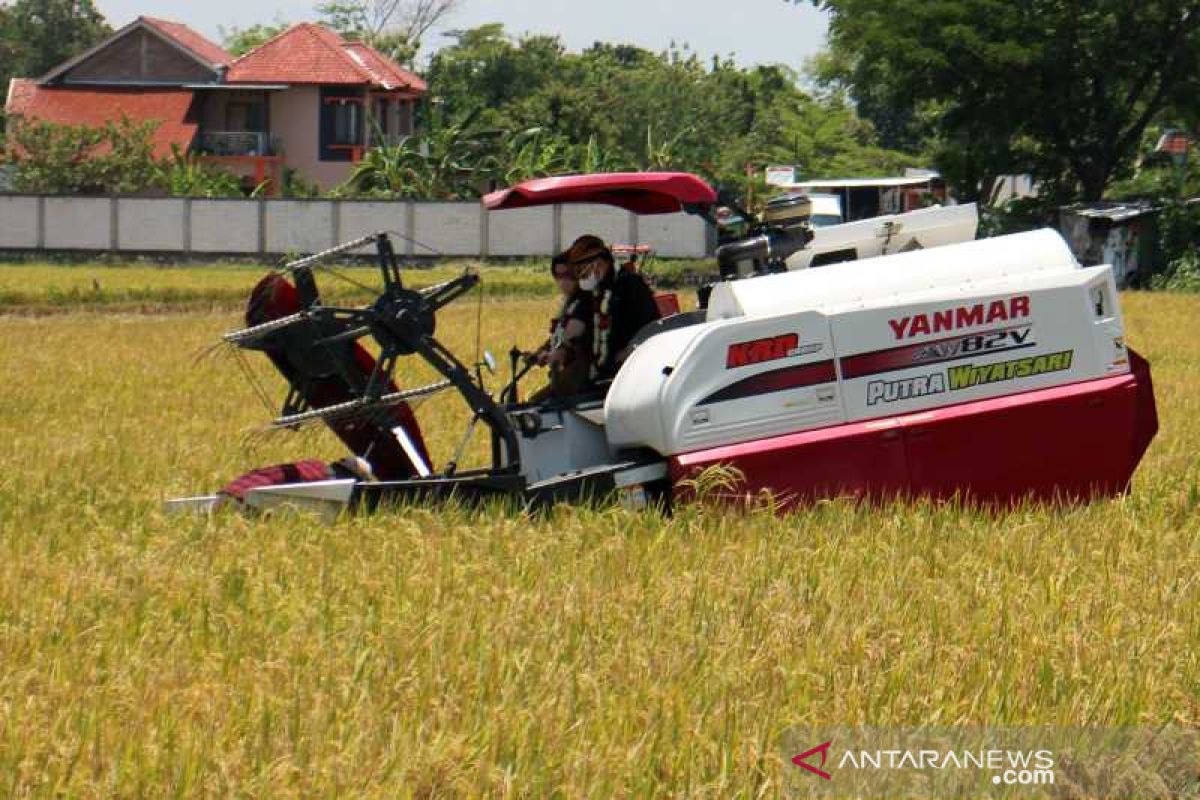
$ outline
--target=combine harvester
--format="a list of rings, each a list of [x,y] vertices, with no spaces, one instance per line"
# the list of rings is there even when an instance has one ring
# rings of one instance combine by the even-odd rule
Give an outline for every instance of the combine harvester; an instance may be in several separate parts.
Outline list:
[[[732,465],[744,478],[733,498],[767,489],[789,503],[824,497],[926,496],[1005,504],[1023,499],[1078,500],[1124,492],[1158,425],[1148,363],[1127,347],[1111,268],[1081,268],[1057,232],[1043,230],[797,271],[779,268],[813,238],[796,199],[778,205],[746,238],[718,249],[723,274],[749,259],[769,273],[713,284],[701,309],[649,325],[609,386],[569,403],[501,403],[486,389],[483,370],[461,362],[434,338],[437,310],[479,283],[473,272],[424,291],[405,290],[387,235],[377,234],[295,263],[263,280],[253,292],[245,329],[226,335],[231,345],[265,352],[292,387],[276,428],[324,421],[359,459],[359,473],[312,482],[248,481],[236,496],[248,506],[374,507],[392,500],[512,496],[531,504],[618,496],[632,505],[686,494],[687,481],[711,465]],[[490,210],[569,202],[609,203],[642,214],[688,211],[712,219],[717,194],[697,177],[676,172],[564,177],[530,182],[484,198]],[[408,400],[451,386],[473,412],[469,431],[480,421],[491,431],[491,467],[465,471],[431,465]],[[370,307],[351,309],[323,306],[311,271],[324,256],[375,242],[385,289]],[[398,357],[420,356],[443,377],[430,387],[400,391],[391,380]],[[173,501],[175,507],[212,506],[219,496]],[[379,359],[370,357],[359,340],[374,340]],[[501,397],[516,397],[516,376]]]

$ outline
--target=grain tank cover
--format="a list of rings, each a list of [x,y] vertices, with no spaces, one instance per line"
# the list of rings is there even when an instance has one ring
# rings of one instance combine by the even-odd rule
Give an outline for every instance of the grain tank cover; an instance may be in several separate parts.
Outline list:
[[[827,312],[891,306],[920,300],[924,296],[944,297],[957,293],[965,295],[977,293],[980,287],[1003,279],[1078,269],[1078,265],[1062,237],[1051,228],[840,264],[813,270],[801,270],[717,284],[710,297],[707,316],[708,321],[745,316],[760,317],[807,310]]]

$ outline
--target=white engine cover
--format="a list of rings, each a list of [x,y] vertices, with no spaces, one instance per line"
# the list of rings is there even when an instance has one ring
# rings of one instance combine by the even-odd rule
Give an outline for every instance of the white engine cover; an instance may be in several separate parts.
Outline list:
[[[975,239],[978,223],[977,206],[973,203],[960,205],[926,208],[901,214],[887,215],[813,229],[813,238],[806,247],[789,257],[786,262],[789,270],[807,269],[824,254],[843,252],[853,248],[856,260],[910,251],[916,249],[938,247]]]
[[[1116,291],[1110,267],[1080,268],[1057,232],[1046,230],[826,267],[725,283],[712,292],[707,322],[654,336],[632,353],[615,378],[605,403],[606,435],[613,448],[648,447],[665,456],[827,426],[901,414],[1101,377],[1129,370]]]

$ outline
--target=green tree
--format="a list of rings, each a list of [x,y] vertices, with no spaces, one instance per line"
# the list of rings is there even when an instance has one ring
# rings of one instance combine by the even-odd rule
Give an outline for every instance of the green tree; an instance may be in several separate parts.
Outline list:
[[[240,180],[234,175],[211,168],[175,147],[170,158],[160,160],[155,156],[153,136],[159,124],[155,121],[134,121],[123,117],[100,126],[65,125],[41,121],[12,120],[6,144],[5,160],[15,166],[14,186],[19,191],[43,194],[79,195],[96,194],[164,194],[199,197],[235,197],[243,195]]]
[[[11,79],[17,77],[38,78],[55,66],[87,49],[111,34],[111,29],[91,0],[15,0],[9,5],[0,5],[0,90],[7,91]]]
[[[785,68],[768,65],[744,70],[729,60],[704,61],[683,47],[658,54],[630,45],[598,43],[581,53],[568,53],[556,37],[532,36],[512,40],[498,23],[453,33],[454,42],[433,56],[427,76],[433,95],[422,110],[421,128],[436,131],[448,121],[472,115],[481,129],[513,131],[543,130],[538,148],[560,141],[573,152],[566,166],[582,171],[626,169],[679,169],[697,172],[724,184],[743,183],[747,164],[758,170],[767,164],[800,162],[809,174],[871,174],[918,162],[916,156],[880,148],[872,127],[858,119],[850,105],[839,97],[815,98],[799,89],[798,76]]]
[[[511,133],[506,132],[500,136],[499,146],[487,163],[491,164],[490,179],[493,185],[507,186],[527,180],[570,172],[576,159],[571,147],[562,137],[557,136],[543,128],[537,127]]]
[[[326,0],[317,5],[316,9],[324,22],[347,38],[366,42],[400,63],[411,65],[420,49],[423,37],[436,24],[451,14],[462,4],[463,0]]]
[[[502,131],[481,131],[475,128],[471,116],[417,136],[404,137],[397,145],[369,149],[340,189],[345,192],[375,196],[391,196],[447,200],[475,198],[488,188],[487,182],[496,169],[490,155],[495,150],[495,141]]]
[[[154,183],[172,196],[213,198],[226,197],[244,197],[241,181],[236,175],[206,165],[193,154],[183,152],[178,146],[174,144],[171,157],[159,163]],[[256,195],[265,187],[261,186],[255,189]]]
[[[122,116],[120,121],[109,122],[99,127],[64,125],[41,121],[12,120],[8,131],[6,160],[17,168],[14,183],[18,191],[54,194],[94,194],[142,192],[159,186],[161,174],[155,157],[152,136],[158,125],[156,121],[136,122]]]
[[[432,193],[431,171],[421,147],[420,139],[412,136],[402,138],[397,144],[369,149],[340,188],[342,194],[389,197],[422,198]]]
[[[265,42],[286,30],[289,24],[279,19],[272,23],[256,23],[245,28],[233,27],[227,29],[223,27],[218,28],[224,49],[235,56],[240,56],[258,47]]]
[[[973,198],[986,193],[996,175],[1017,171],[1034,173],[1059,198],[1100,199],[1109,183],[1130,168],[1146,126],[1175,100],[1196,96],[1200,64],[1200,3],[1195,0],[1095,0],[1085,4],[1068,0],[955,0],[898,4],[888,0],[811,0],[831,14],[829,40],[832,53],[824,76],[846,86],[861,110],[885,129],[893,122],[901,139],[924,120],[933,136],[932,151],[961,196]]]
[[[557,70],[564,67],[567,60],[563,47],[556,38],[540,36],[527,38],[519,44],[512,42],[505,34],[502,25],[496,23],[445,34],[454,42],[433,55],[427,74],[433,102],[424,104],[422,122],[436,127],[444,121],[472,115],[481,127],[504,127],[533,113],[548,112],[548,117],[540,121],[552,129],[559,129],[556,109],[545,107],[547,99],[541,98],[537,109],[522,107],[524,103],[549,92],[558,84]]]
[[[86,50],[113,32],[91,0],[16,0],[9,5],[0,7],[0,28],[3,32],[3,46],[0,52],[4,60],[0,62],[0,69],[8,69],[6,77],[38,77],[60,63]]]

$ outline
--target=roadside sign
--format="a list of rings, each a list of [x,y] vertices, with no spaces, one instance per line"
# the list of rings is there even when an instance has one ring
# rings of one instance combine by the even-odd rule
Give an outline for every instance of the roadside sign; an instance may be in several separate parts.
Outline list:
[[[765,172],[765,180],[768,185],[781,186],[788,186],[797,182],[797,177],[798,167],[791,165],[782,165],[780,166],[767,166]]]

